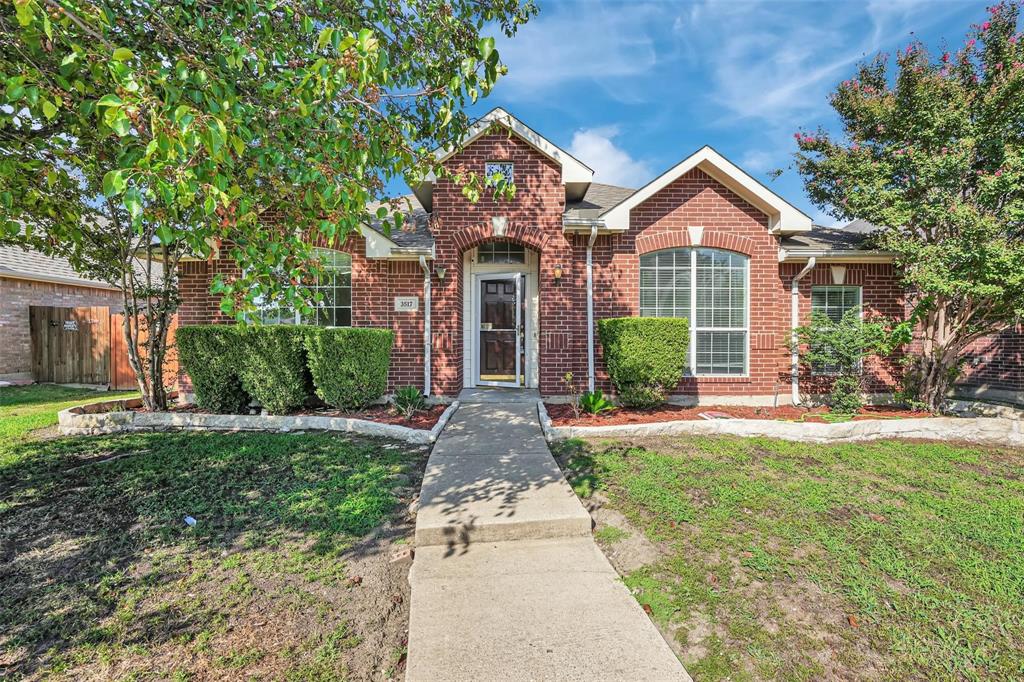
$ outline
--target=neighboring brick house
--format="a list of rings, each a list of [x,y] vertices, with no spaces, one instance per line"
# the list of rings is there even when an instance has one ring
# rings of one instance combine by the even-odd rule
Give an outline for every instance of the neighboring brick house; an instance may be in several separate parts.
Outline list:
[[[812,308],[836,315],[857,304],[886,315],[904,316],[908,306],[887,254],[862,248],[866,225],[857,222],[845,229],[823,228],[712,149],[704,147],[638,190],[594,183],[592,170],[503,110],[496,109],[478,121],[458,152],[439,152],[439,160],[454,172],[505,173],[518,188],[514,199],[468,201],[450,181],[429,178],[408,197],[414,208],[409,230],[386,236],[370,225],[341,244],[319,244],[330,264],[326,280],[316,283],[331,303],[317,314],[321,324],[390,327],[397,333],[390,386],[419,385],[435,395],[454,396],[463,388],[487,385],[536,388],[544,395],[565,393],[564,374],[571,371],[579,384],[611,389],[596,337],[596,320],[610,316],[651,315],[688,317],[693,331],[687,373],[676,394],[705,403],[786,404],[803,394],[826,390],[822,378],[795,371],[788,343],[793,326],[807,321]],[[232,275],[235,263],[216,252],[210,259],[180,265],[181,324],[226,323],[209,291],[214,275]],[[970,372],[976,384],[992,379],[1008,391],[1021,392],[1019,335],[993,340],[996,355],[1013,345],[1017,366]],[[898,358],[867,365],[872,392],[891,392],[900,375]],[[270,309],[261,313],[266,322],[295,322],[297,316]]]
[[[37,252],[12,246],[0,248],[0,381],[27,381],[32,379],[31,346],[29,306],[73,307],[102,306],[116,312],[122,311],[120,291],[103,282],[86,278],[76,273],[66,259],[46,256]]]

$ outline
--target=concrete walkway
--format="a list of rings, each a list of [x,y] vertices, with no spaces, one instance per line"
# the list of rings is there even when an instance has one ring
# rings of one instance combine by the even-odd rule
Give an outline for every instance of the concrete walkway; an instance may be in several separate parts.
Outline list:
[[[412,593],[406,680],[410,682],[520,680],[690,680],[674,654],[593,541],[589,515],[572,492],[547,448],[536,416],[536,397],[513,394],[518,400],[494,401],[495,393],[480,392],[459,397],[464,402],[435,445],[427,465],[416,526],[416,555],[410,574]]]

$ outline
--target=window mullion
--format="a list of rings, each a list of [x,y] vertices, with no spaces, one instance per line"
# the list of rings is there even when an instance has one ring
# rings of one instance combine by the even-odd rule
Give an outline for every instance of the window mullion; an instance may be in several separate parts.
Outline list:
[[[697,376],[697,327],[696,323],[697,313],[697,250],[691,247],[690,252],[690,342],[689,346],[691,374]]]

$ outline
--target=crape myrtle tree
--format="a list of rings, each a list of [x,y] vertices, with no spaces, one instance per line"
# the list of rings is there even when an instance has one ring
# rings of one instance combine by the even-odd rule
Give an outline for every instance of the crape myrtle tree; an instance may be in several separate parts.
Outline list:
[[[489,93],[504,71],[491,32],[510,36],[537,11],[530,0],[191,0],[13,0],[0,8],[0,241],[69,257],[77,268],[119,286],[124,293],[126,337],[131,360],[147,409],[167,406],[160,371],[166,347],[167,324],[176,304],[174,268],[183,256],[208,257],[214,248],[238,261],[240,276],[214,282],[224,313],[241,318],[259,300],[307,311],[317,300],[303,284],[318,275],[321,265],[311,256],[310,241],[341,239],[374,219],[386,230],[402,230],[405,205],[384,200],[386,183],[397,177],[413,183],[431,172],[445,177],[432,150],[457,144],[471,124],[463,108]],[[489,178],[452,176],[470,197],[477,197]],[[515,188],[498,183],[492,190],[507,197]]]
[[[973,27],[965,44],[957,51],[933,55],[920,43],[911,44],[892,61],[883,54],[860,66],[856,76],[840,84],[830,99],[844,126],[841,138],[823,131],[798,133],[797,166],[814,203],[841,219],[863,218],[881,227],[872,239],[877,247],[894,253],[898,270],[913,294],[913,320],[918,324],[920,347],[907,370],[908,386],[933,410],[939,410],[971,341],[1010,327],[1024,314],[1024,41],[1018,31],[1019,4],[1006,2],[990,7],[985,21]]]

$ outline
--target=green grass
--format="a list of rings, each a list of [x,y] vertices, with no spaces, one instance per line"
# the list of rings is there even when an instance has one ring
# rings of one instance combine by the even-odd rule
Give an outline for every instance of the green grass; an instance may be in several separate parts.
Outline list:
[[[629,537],[629,532],[615,526],[608,525],[598,528],[594,533],[595,539],[600,543],[608,545],[614,544],[623,540]]]
[[[57,424],[57,415],[61,410],[78,405],[138,395],[131,392],[99,392],[91,389],[67,387],[49,384],[38,385],[0,387],[0,452],[17,442],[30,439],[30,432]],[[0,459],[0,464],[7,463]]]
[[[976,448],[947,443],[878,442],[869,444],[807,445],[766,439],[692,438],[655,440],[640,448],[618,443],[567,444],[562,452],[573,487],[584,497],[598,491],[650,539],[666,548],[669,557],[625,576],[624,580],[676,644],[695,679],[817,679],[839,670],[838,676],[862,679],[1024,679],[1024,497],[1024,454],[1017,451]]]
[[[56,411],[84,396],[50,386],[8,393],[1,413],[5,436],[0,442],[0,605],[0,677],[15,679],[26,676],[220,678],[335,679],[347,677],[345,650],[360,644],[349,621],[363,610],[347,581],[350,551],[360,539],[393,516],[397,508],[393,478],[418,476],[424,453],[384,442],[311,434],[160,433],[39,440],[29,432],[54,422]],[[186,514],[198,520],[193,528],[183,522]]]

